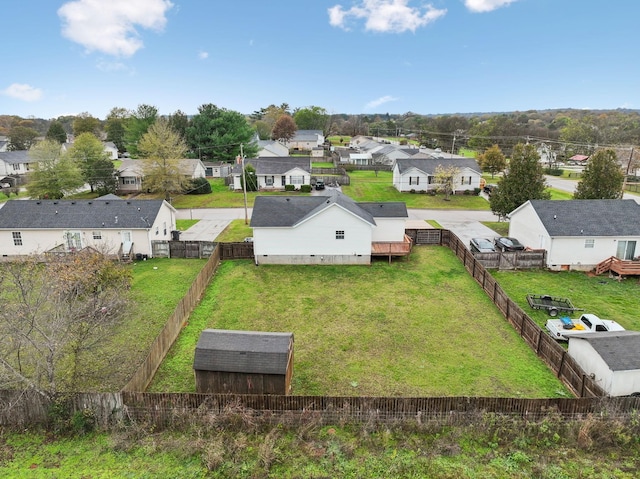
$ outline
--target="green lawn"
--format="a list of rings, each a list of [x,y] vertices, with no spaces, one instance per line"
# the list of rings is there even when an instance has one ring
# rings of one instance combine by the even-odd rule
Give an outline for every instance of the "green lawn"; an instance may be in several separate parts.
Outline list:
[[[490,228],[494,231],[500,236],[508,236],[509,228],[509,222],[503,221],[501,222],[482,222],[482,224]]]
[[[224,261],[158,373],[151,387],[152,391],[194,392],[193,359],[195,345],[202,330],[208,328],[293,332],[295,337],[293,392],[299,395],[427,396],[451,395],[492,396],[555,397],[569,394],[556,378],[535,356],[464,269],[459,260],[445,247],[415,247],[409,261],[376,261],[370,266],[255,266],[252,261]]]
[[[551,196],[550,200],[572,200],[573,198],[573,193],[562,190],[561,190],[554,188],[547,188],[547,191],[550,192]]]
[[[609,278],[605,275],[599,276],[581,272],[552,272],[544,270],[514,272],[500,271],[492,273],[509,296],[515,301],[543,328],[548,316],[544,310],[532,310],[525,299],[527,294],[544,294],[569,298],[576,307],[583,308],[586,312],[595,314],[602,318],[615,320],[627,329],[640,330],[640,317],[638,313],[638,298],[640,294],[640,283],[635,279],[627,279],[620,282]],[[575,317],[581,313],[576,311],[570,316]]]
[[[182,220],[178,219],[177,221],[176,219],[176,227],[178,231],[185,231],[189,229],[192,226],[199,222],[199,220],[183,219]]]
[[[222,242],[242,242],[245,237],[253,236],[253,229],[246,224],[244,219],[240,220],[232,220],[229,224],[220,235],[219,234],[215,241]]]
[[[349,173],[352,185],[342,186],[342,192],[356,201],[398,201],[405,202],[408,208],[447,209],[488,210],[490,206],[485,199],[475,195],[451,195],[449,201],[445,201],[444,195],[437,195],[402,193],[392,186],[392,171],[381,171],[377,172],[371,171],[354,171]]]
[[[85,386],[87,391],[109,391],[120,390],[131,377],[147,354],[151,344],[163,327],[180,300],[189,289],[193,281],[207,260],[193,259],[171,259],[159,258],[132,263],[133,279],[131,288],[132,302],[130,313],[116,329],[109,342],[106,342],[103,348],[101,361],[110,366],[109,376],[107,380],[102,379],[97,385],[89,381]],[[88,373],[87,377],[95,377]]]

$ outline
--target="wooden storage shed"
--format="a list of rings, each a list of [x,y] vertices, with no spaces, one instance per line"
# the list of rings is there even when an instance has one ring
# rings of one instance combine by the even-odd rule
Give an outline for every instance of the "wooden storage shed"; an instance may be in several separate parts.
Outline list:
[[[196,347],[194,365],[196,391],[200,393],[267,394],[282,395],[290,393],[293,368],[293,333],[242,331],[208,329],[202,331]]]

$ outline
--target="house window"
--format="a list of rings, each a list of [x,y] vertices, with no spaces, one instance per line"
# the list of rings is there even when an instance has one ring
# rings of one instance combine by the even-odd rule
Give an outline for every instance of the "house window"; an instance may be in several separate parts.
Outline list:
[[[12,236],[14,244],[14,246],[22,246],[23,244],[21,234],[21,232],[12,232]]]
[[[274,182],[274,177],[272,176],[270,176],[265,177],[265,182],[266,186],[273,186]]]
[[[125,185],[135,185],[136,183],[136,178],[134,177],[122,177],[122,184]]]
[[[80,231],[68,231],[64,233],[66,248],[67,246],[67,251],[78,251],[82,249],[82,236]]]
[[[410,175],[409,180],[409,185],[418,185],[419,183],[419,177],[411,177]]]
[[[472,176],[466,177],[463,176],[461,179],[461,184],[464,185],[466,184],[471,185],[472,180]]]
[[[155,235],[159,235],[159,228],[160,227],[156,226],[155,231]]]
[[[336,230],[336,238],[337,240],[341,240],[345,238],[345,234],[344,230]]]
[[[618,244],[616,257],[623,260],[631,260],[635,257],[636,241],[618,241]]]
[[[94,240],[101,240],[102,238],[102,236],[101,231],[93,231],[92,235]]]
[[[586,248],[594,248],[595,240],[593,239],[585,239],[584,246]]]
[[[18,164],[13,164],[12,166],[14,171],[19,171],[20,169],[20,165]]]
[[[167,226],[166,222],[163,222],[163,233],[165,237],[167,234]]]
[[[302,176],[291,176],[291,184],[298,185],[300,185],[304,183],[304,177]]]
[[[286,176],[282,175],[284,176],[281,176],[281,186],[285,186],[286,184]]]
[[[431,176],[429,176],[428,179],[428,184],[434,184],[435,180],[435,177]]]

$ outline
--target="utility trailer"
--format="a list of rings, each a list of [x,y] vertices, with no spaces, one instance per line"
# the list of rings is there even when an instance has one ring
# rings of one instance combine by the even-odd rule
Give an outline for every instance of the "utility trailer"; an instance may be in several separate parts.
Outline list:
[[[575,311],[581,311],[584,309],[575,307],[568,298],[555,297],[547,295],[538,295],[528,294],[526,297],[527,301],[531,308],[538,310],[542,309],[547,310],[549,316],[555,317],[560,313],[571,313]]]

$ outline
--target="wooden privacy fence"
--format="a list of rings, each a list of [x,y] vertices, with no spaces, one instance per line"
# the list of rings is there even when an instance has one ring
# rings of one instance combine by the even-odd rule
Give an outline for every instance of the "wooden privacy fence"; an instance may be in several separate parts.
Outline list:
[[[594,397],[605,396],[606,392],[590,377],[579,366],[567,353],[565,349],[526,314],[524,310],[507,295],[481,262],[466,247],[455,234],[447,230],[441,230],[441,244],[450,248],[456,254],[472,277],[476,280],[509,322],[519,333],[525,341],[571,391],[579,397]]]
[[[630,419],[640,407],[640,398],[632,397],[619,398],[541,399],[471,397],[338,397],[316,396],[236,395],[182,393],[140,393],[123,391],[119,393],[79,393],[55,398],[57,404],[65,405],[70,414],[90,411],[97,425],[106,428],[133,422],[141,423],[159,428],[168,428],[195,424],[200,421],[206,424],[221,424],[225,421],[236,425],[247,419],[253,424],[261,421],[271,424],[286,422],[292,424],[308,424],[312,421],[326,424],[347,423],[389,424],[400,422],[418,424],[429,422],[452,424],[477,424],[486,414],[495,414],[535,421],[555,414],[565,420],[578,419],[588,416],[604,419]],[[50,419],[48,413],[54,401],[32,392],[0,391],[0,426],[20,428],[38,424],[46,425]]]
[[[151,345],[148,355],[129,381],[124,387],[124,391],[143,391],[147,388],[169,349],[177,338],[182,328],[186,323],[190,314],[198,303],[215,272],[220,262],[220,249],[216,248],[205,265],[196,277],[188,291],[178,304],[162,330]]]
[[[219,243],[218,248],[220,252],[220,260],[249,259],[254,259],[254,250],[252,242],[234,242],[232,243]]]

